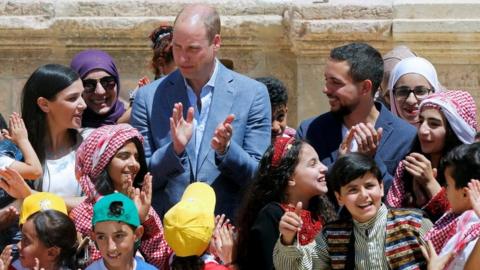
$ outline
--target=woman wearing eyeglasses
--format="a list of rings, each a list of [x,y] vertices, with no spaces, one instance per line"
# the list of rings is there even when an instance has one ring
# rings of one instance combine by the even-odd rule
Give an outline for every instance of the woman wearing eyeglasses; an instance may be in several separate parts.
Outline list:
[[[418,127],[419,113],[419,103],[432,93],[441,91],[441,87],[438,81],[436,70],[432,64],[426,59],[419,57],[410,57],[399,62],[392,71],[388,83],[388,89],[390,92],[390,101],[392,113]]]
[[[124,114],[125,110],[124,104],[119,100],[120,82],[118,72],[112,57],[106,52],[99,50],[90,49],[78,53],[73,59],[71,63],[71,68],[75,70],[80,76],[83,83],[84,90],[83,95],[87,108],[84,113],[82,121],[82,127],[90,127],[95,128],[106,125],[116,124],[118,119]]]
[[[392,186],[387,194],[386,203],[392,207],[410,207],[421,208],[426,211],[433,223],[450,208],[445,191],[445,177],[440,169],[442,157],[458,145],[473,143],[475,138],[477,125],[476,107],[473,97],[466,91],[445,91],[431,95],[420,103],[419,126],[416,138],[411,151],[401,162],[397,168]]]

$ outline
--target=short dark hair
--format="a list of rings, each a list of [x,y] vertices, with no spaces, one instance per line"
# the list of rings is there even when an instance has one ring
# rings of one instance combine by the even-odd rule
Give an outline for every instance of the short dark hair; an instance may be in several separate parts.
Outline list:
[[[474,143],[472,144],[465,144],[458,146],[450,151],[441,161],[439,168],[441,173],[444,174],[447,167],[449,167],[453,170],[451,175],[455,183],[455,188],[458,189],[465,187],[467,187],[469,182],[473,179],[480,179],[480,143]]]
[[[349,44],[335,48],[330,53],[330,59],[338,61],[347,61],[350,67],[349,73],[353,80],[353,81],[358,82],[369,79],[372,83],[372,97],[380,85],[382,81],[384,69],[383,60],[381,54],[373,47],[365,43],[351,43]]]
[[[286,88],[284,84],[280,80],[273,76],[265,76],[267,77],[262,77],[256,78],[256,80],[262,83],[266,86],[269,93],[270,100],[272,109],[277,108],[283,105],[287,105],[288,99],[288,93]]]
[[[382,178],[380,170],[377,165],[374,159],[366,155],[359,153],[350,153],[341,157],[337,160],[329,171],[327,178],[329,184],[335,192],[340,192],[341,187],[346,185],[358,178],[363,176],[368,173],[371,173],[382,184]]]

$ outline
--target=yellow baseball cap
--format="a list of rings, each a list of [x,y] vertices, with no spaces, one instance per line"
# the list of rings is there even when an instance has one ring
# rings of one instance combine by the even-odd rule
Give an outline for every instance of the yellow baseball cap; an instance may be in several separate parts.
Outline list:
[[[24,199],[21,210],[19,220],[20,225],[24,224],[28,218],[33,214],[39,211],[52,210],[56,210],[68,215],[67,209],[64,199],[52,193],[46,192],[39,192],[30,195]]]
[[[214,212],[216,199],[214,190],[207,184],[201,182],[197,182],[189,185],[186,189],[180,201],[167,212],[164,217],[164,235],[168,244],[173,250],[178,257],[186,257],[195,255],[200,256],[205,252],[209,244],[214,228]]]

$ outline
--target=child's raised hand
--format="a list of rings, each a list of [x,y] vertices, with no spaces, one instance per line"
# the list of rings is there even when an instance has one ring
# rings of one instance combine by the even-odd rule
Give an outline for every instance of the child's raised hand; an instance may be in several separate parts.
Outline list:
[[[428,264],[428,270],[435,270],[444,269],[448,264],[453,257],[454,253],[452,252],[451,252],[442,256],[438,256],[432,243],[431,240],[428,240],[427,243],[428,246],[426,247],[423,245],[420,246],[422,252]]]
[[[10,116],[9,121],[9,131],[4,133],[5,138],[12,140],[14,143],[18,145],[20,141],[24,140],[28,140],[28,134],[23,120],[18,113],[15,112]]]
[[[12,245],[7,245],[2,252],[0,256],[0,270],[4,270],[8,269],[10,264],[12,260],[13,259],[11,255],[12,249]]]
[[[17,210],[14,206],[8,206],[10,207],[5,207],[1,209],[0,210],[0,231],[2,231],[7,228],[9,227],[17,221],[17,218],[19,214]]]
[[[15,170],[11,168],[7,167],[5,168],[0,168],[0,188],[4,189],[9,195],[13,197],[18,199],[22,199],[30,195],[32,192],[31,188],[27,184],[22,176]]]
[[[477,215],[478,216],[480,217],[480,181],[475,179],[472,179],[468,184],[468,188],[467,193],[471,204],[473,209]]]
[[[213,247],[212,251],[214,255],[218,256],[224,264],[231,264],[233,260],[233,249],[235,245],[235,239],[234,234],[235,227],[228,223],[230,221],[227,221],[217,229],[215,229],[214,236],[212,240]]]
[[[34,270],[45,270],[44,268],[40,268],[40,263],[38,258],[35,258],[35,265],[33,269]]]
[[[133,200],[135,203],[139,212],[140,218],[141,223],[142,223],[147,219],[149,210],[150,210],[151,205],[152,193],[152,177],[150,173],[147,173],[144,178],[143,185],[141,191],[139,188],[135,188],[133,196]]]
[[[279,229],[281,236],[281,240],[284,245],[292,245],[294,241],[295,237],[300,230],[304,222],[301,220],[300,213],[302,209],[302,202],[297,202],[294,212],[289,211],[285,212],[280,221],[279,225]]]

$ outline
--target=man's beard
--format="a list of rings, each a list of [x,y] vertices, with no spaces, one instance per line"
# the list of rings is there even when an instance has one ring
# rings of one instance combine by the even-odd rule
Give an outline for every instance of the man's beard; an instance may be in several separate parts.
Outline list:
[[[335,118],[339,119],[343,121],[343,117],[350,115],[353,111],[356,106],[351,105],[349,106],[341,106],[338,110],[334,111],[331,111],[331,112]]]

